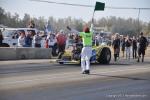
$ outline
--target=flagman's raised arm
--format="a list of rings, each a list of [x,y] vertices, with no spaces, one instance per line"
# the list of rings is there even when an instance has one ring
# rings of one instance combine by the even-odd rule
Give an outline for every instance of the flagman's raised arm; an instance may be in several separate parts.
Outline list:
[[[94,33],[93,32],[94,30],[93,29],[94,25],[92,24],[91,23],[90,32]]]

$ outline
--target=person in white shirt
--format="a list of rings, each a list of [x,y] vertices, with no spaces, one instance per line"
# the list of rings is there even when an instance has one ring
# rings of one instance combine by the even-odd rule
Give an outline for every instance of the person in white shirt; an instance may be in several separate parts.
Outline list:
[[[20,47],[24,47],[25,45],[25,34],[22,32],[20,32],[20,35],[18,39],[18,46]]]
[[[129,37],[130,36],[127,36],[125,42],[126,54],[126,59],[130,60],[128,59],[130,59],[131,51],[131,45],[132,41],[131,40]]]
[[[54,46],[57,42],[55,35],[50,32],[48,36],[47,37],[48,44],[49,48],[52,48],[52,55],[56,54],[55,53],[54,48]]]
[[[41,46],[41,42],[42,38],[43,37],[39,36],[39,32],[37,32],[37,34],[33,37],[34,47],[39,47],[40,49]]]

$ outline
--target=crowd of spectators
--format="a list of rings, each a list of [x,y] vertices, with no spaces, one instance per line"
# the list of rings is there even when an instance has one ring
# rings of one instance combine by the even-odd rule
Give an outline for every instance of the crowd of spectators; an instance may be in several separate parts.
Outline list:
[[[148,39],[147,41],[146,36],[145,38],[142,31],[139,36],[140,37],[137,37],[133,36],[132,38],[127,35],[128,36],[125,36],[121,35],[121,36],[117,33],[113,36],[113,40],[112,45],[114,52],[114,61],[117,61],[117,57],[119,60],[120,55],[119,57],[120,51],[122,52],[122,57],[126,57],[126,59],[130,60],[131,58],[136,59],[137,59],[137,62],[139,62],[141,57],[142,57],[142,60],[140,61],[144,62],[145,49],[146,51],[148,44]]]
[[[141,32],[139,37],[137,37],[133,36],[131,39],[131,37],[127,35],[128,36],[119,35],[121,34],[117,33],[114,35],[113,35],[111,39],[108,39],[99,35],[100,34],[94,34],[93,39],[93,45],[97,46],[102,45],[107,45],[112,46],[112,47],[114,51],[114,61],[117,61],[117,57],[118,59],[120,56],[120,50],[122,54],[122,57],[126,57],[126,59],[130,59],[131,57],[134,59],[138,59],[139,62],[142,53],[142,61],[144,61],[144,57],[146,48],[148,46],[148,42],[146,38],[144,37],[142,32]],[[30,30],[28,33],[22,32],[24,31],[19,31],[18,36],[18,47],[29,47],[42,48],[40,47],[51,48],[52,50],[52,55],[54,55],[54,56],[58,54],[62,55],[65,50],[66,45],[68,40],[72,39],[73,41],[74,39],[75,43],[82,43],[81,38],[77,34],[71,33],[65,33],[64,30],[60,30],[59,32],[50,32],[52,31],[47,32],[47,35],[43,37],[43,36],[40,35],[40,31],[34,34]],[[35,28],[35,26],[34,22],[31,21],[29,25],[28,24],[28,28]],[[2,45],[3,37],[1,30],[0,31],[0,45]],[[61,57],[60,55],[59,57]]]

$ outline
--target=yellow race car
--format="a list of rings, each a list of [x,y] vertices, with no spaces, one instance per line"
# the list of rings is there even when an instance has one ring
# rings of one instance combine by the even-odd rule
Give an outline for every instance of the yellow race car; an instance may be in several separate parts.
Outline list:
[[[58,58],[60,58],[57,62],[61,64],[70,63],[75,63],[79,64],[81,61],[81,51],[83,46],[82,43],[74,43],[74,40],[70,40],[69,43],[68,47],[67,48],[63,54],[62,53],[61,57]],[[111,59],[111,52],[110,48],[106,45],[102,45],[100,46],[93,46],[92,49],[92,55],[90,61],[92,63],[108,64],[109,64],[109,63]]]

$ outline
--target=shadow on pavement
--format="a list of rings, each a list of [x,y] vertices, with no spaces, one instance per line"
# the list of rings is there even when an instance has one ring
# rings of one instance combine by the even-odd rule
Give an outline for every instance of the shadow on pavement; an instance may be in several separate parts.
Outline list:
[[[107,65],[107,66],[111,65],[109,66],[114,65],[130,65],[132,64],[124,63],[115,63],[105,64],[93,63],[90,65]]]
[[[150,81],[149,79],[145,79],[136,77],[132,77],[122,76],[116,76],[110,75],[98,74],[89,74],[91,75],[98,76],[102,76],[115,78],[127,79],[134,80],[143,80]]]

